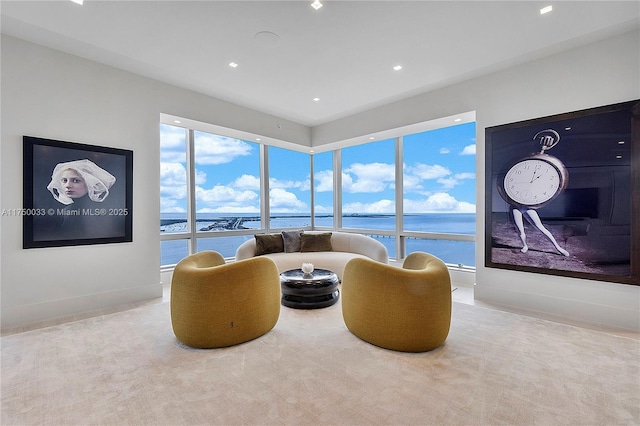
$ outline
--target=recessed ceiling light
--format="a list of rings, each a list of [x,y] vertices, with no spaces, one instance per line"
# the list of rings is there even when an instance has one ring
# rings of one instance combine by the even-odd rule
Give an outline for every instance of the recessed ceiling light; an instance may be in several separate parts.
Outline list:
[[[625,143],[625,141],[618,141],[619,146],[620,145],[624,145]]]
[[[573,128],[569,127],[565,127],[564,131],[565,129],[565,131],[569,131]]]
[[[256,141],[261,141],[261,138],[255,138]]]
[[[70,0],[73,2],[80,5],[83,5],[83,0]]]
[[[316,10],[320,9],[323,5],[319,0],[314,0],[312,4],[311,2],[311,6]]]
[[[453,121],[455,122],[459,122],[463,120],[461,118],[457,118]]]
[[[234,62],[230,62],[229,65],[229,66],[233,68],[237,68],[238,66],[238,64]]]
[[[616,155],[616,159],[622,159],[623,158],[622,155]]]
[[[372,136],[373,137],[369,137],[369,140],[373,140],[376,138]]]
[[[397,65],[392,68],[396,71],[397,71],[401,70],[403,67],[401,65]]]
[[[314,98],[313,97],[313,101],[317,102],[321,99],[320,98],[316,98],[318,97]]]
[[[550,5],[545,7],[539,10],[541,15],[544,14],[551,12],[553,9],[554,8]]]
[[[182,122],[179,120],[174,120],[174,123],[179,124]]]
[[[311,150],[308,152],[313,153],[314,153],[314,150]]]

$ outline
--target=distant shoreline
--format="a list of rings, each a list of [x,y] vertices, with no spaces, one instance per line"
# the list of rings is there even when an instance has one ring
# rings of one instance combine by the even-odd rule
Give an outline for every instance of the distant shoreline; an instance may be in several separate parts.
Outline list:
[[[464,233],[475,233],[475,213],[449,213],[417,213],[404,215],[405,229],[418,231]],[[195,223],[195,228],[199,232],[256,229],[260,228],[261,217],[257,215],[227,214],[218,216],[214,213],[199,213]],[[390,229],[395,222],[395,214],[346,214],[342,216],[346,227],[378,229]],[[311,226],[311,216],[303,214],[276,214],[269,217],[272,227],[300,227]],[[188,222],[186,217],[179,218],[175,216],[181,213],[162,213],[160,223],[160,233],[187,232]],[[334,216],[330,214],[321,214],[313,216],[317,223],[324,223],[331,227]],[[423,224],[427,224],[432,229],[424,229]],[[465,230],[460,230],[461,225]]]
[[[228,215],[210,219],[196,218],[196,223],[201,222],[211,223],[209,225],[200,229],[200,231],[223,230],[244,229],[248,229],[243,226],[243,223],[248,221],[253,222],[262,220],[260,216],[240,216]],[[344,217],[378,218],[393,217],[395,215],[387,214],[345,214]],[[168,226],[187,222],[187,220],[183,218],[179,219],[160,219],[160,226]],[[272,219],[306,218],[310,218],[310,215],[274,215],[269,217]],[[333,215],[324,214],[326,215],[315,215],[315,217],[324,218],[333,217]]]
[[[243,214],[222,213],[199,213],[194,227],[198,241],[198,250],[215,250],[227,257],[233,257],[238,246],[254,233],[266,232],[261,228],[263,220],[267,221],[270,229],[309,229],[311,222],[310,214],[275,214],[268,219],[262,218],[255,214]],[[476,230],[476,213],[417,213],[404,215],[404,231],[445,233],[475,235]],[[438,253],[440,258],[454,264],[475,265],[475,246],[473,242],[461,241],[438,240],[416,237],[404,237],[409,251],[424,251],[432,253]],[[342,218],[344,227],[351,229],[365,229],[367,234],[384,244],[389,253],[395,253],[396,239],[387,233],[396,227],[396,218],[394,214],[345,214]],[[172,239],[162,240],[161,261],[163,265],[175,264],[187,254],[187,239]],[[189,234],[190,230],[186,217],[178,218],[179,213],[166,213],[161,215],[160,235]],[[332,228],[335,224],[333,214],[314,215],[316,227]],[[239,235],[223,235],[233,229],[245,231]],[[380,235],[379,230],[384,232]]]

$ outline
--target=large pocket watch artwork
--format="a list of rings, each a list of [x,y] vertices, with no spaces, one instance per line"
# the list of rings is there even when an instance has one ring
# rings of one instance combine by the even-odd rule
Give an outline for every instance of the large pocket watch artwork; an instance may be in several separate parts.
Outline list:
[[[562,161],[546,152],[558,144],[560,140],[559,134],[553,128],[538,132],[532,139],[540,150],[516,161],[508,167],[505,173],[498,178],[497,184],[498,194],[510,205],[514,221],[517,227],[522,244],[521,253],[527,253],[528,247],[523,218],[527,217],[533,225],[549,239],[559,253],[565,256],[569,256],[569,252],[560,246],[550,231],[545,227],[536,210],[542,208],[560,195],[567,186],[569,178],[568,172]]]
[[[640,285],[640,135],[640,99],[498,125],[485,128],[485,229],[484,250],[486,267],[629,284]]]

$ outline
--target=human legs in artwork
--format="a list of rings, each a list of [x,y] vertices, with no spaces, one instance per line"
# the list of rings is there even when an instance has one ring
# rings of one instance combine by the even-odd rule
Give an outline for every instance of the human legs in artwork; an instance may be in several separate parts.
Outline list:
[[[514,220],[518,229],[523,246],[521,249],[522,254],[528,252],[528,246],[526,242],[526,235],[524,230],[523,215],[526,214],[534,225],[549,239],[557,250],[564,256],[569,256],[569,252],[561,247],[559,245],[551,233],[543,224],[536,210],[530,209],[519,209],[513,208],[513,214]]]
[[[526,235],[524,230],[523,215],[521,211],[517,209],[512,209],[514,220],[519,232],[519,235],[523,245],[521,249],[522,254],[528,252],[528,246],[526,242]]]

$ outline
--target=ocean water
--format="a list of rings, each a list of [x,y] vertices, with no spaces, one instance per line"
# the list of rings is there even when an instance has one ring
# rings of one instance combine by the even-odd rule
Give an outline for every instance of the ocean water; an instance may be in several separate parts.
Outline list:
[[[433,213],[429,214],[404,215],[404,230],[411,231],[463,234],[471,235],[475,234],[476,219],[474,214],[456,214]],[[408,238],[406,242],[406,252],[423,251],[434,254],[447,263],[475,267],[475,243],[455,241]],[[260,220],[256,215],[226,214],[197,214],[197,230],[260,229]],[[377,230],[395,230],[395,215],[350,215],[343,217],[343,228]],[[228,236],[197,239],[197,251],[208,250],[218,251],[225,257],[234,257],[236,248],[242,243],[253,236]],[[174,240],[172,241],[161,241],[161,265],[174,264],[188,255],[187,240]],[[301,215],[272,215],[270,228],[301,228],[310,226],[310,217]],[[166,234],[187,231],[186,215],[162,213],[161,217],[160,232]],[[396,257],[395,237],[391,237],[372,234],[371,236],[383,243],[388,250],[390,257]],[[333,216],[316,216],[315,224],[319,227],[333,227]]]

